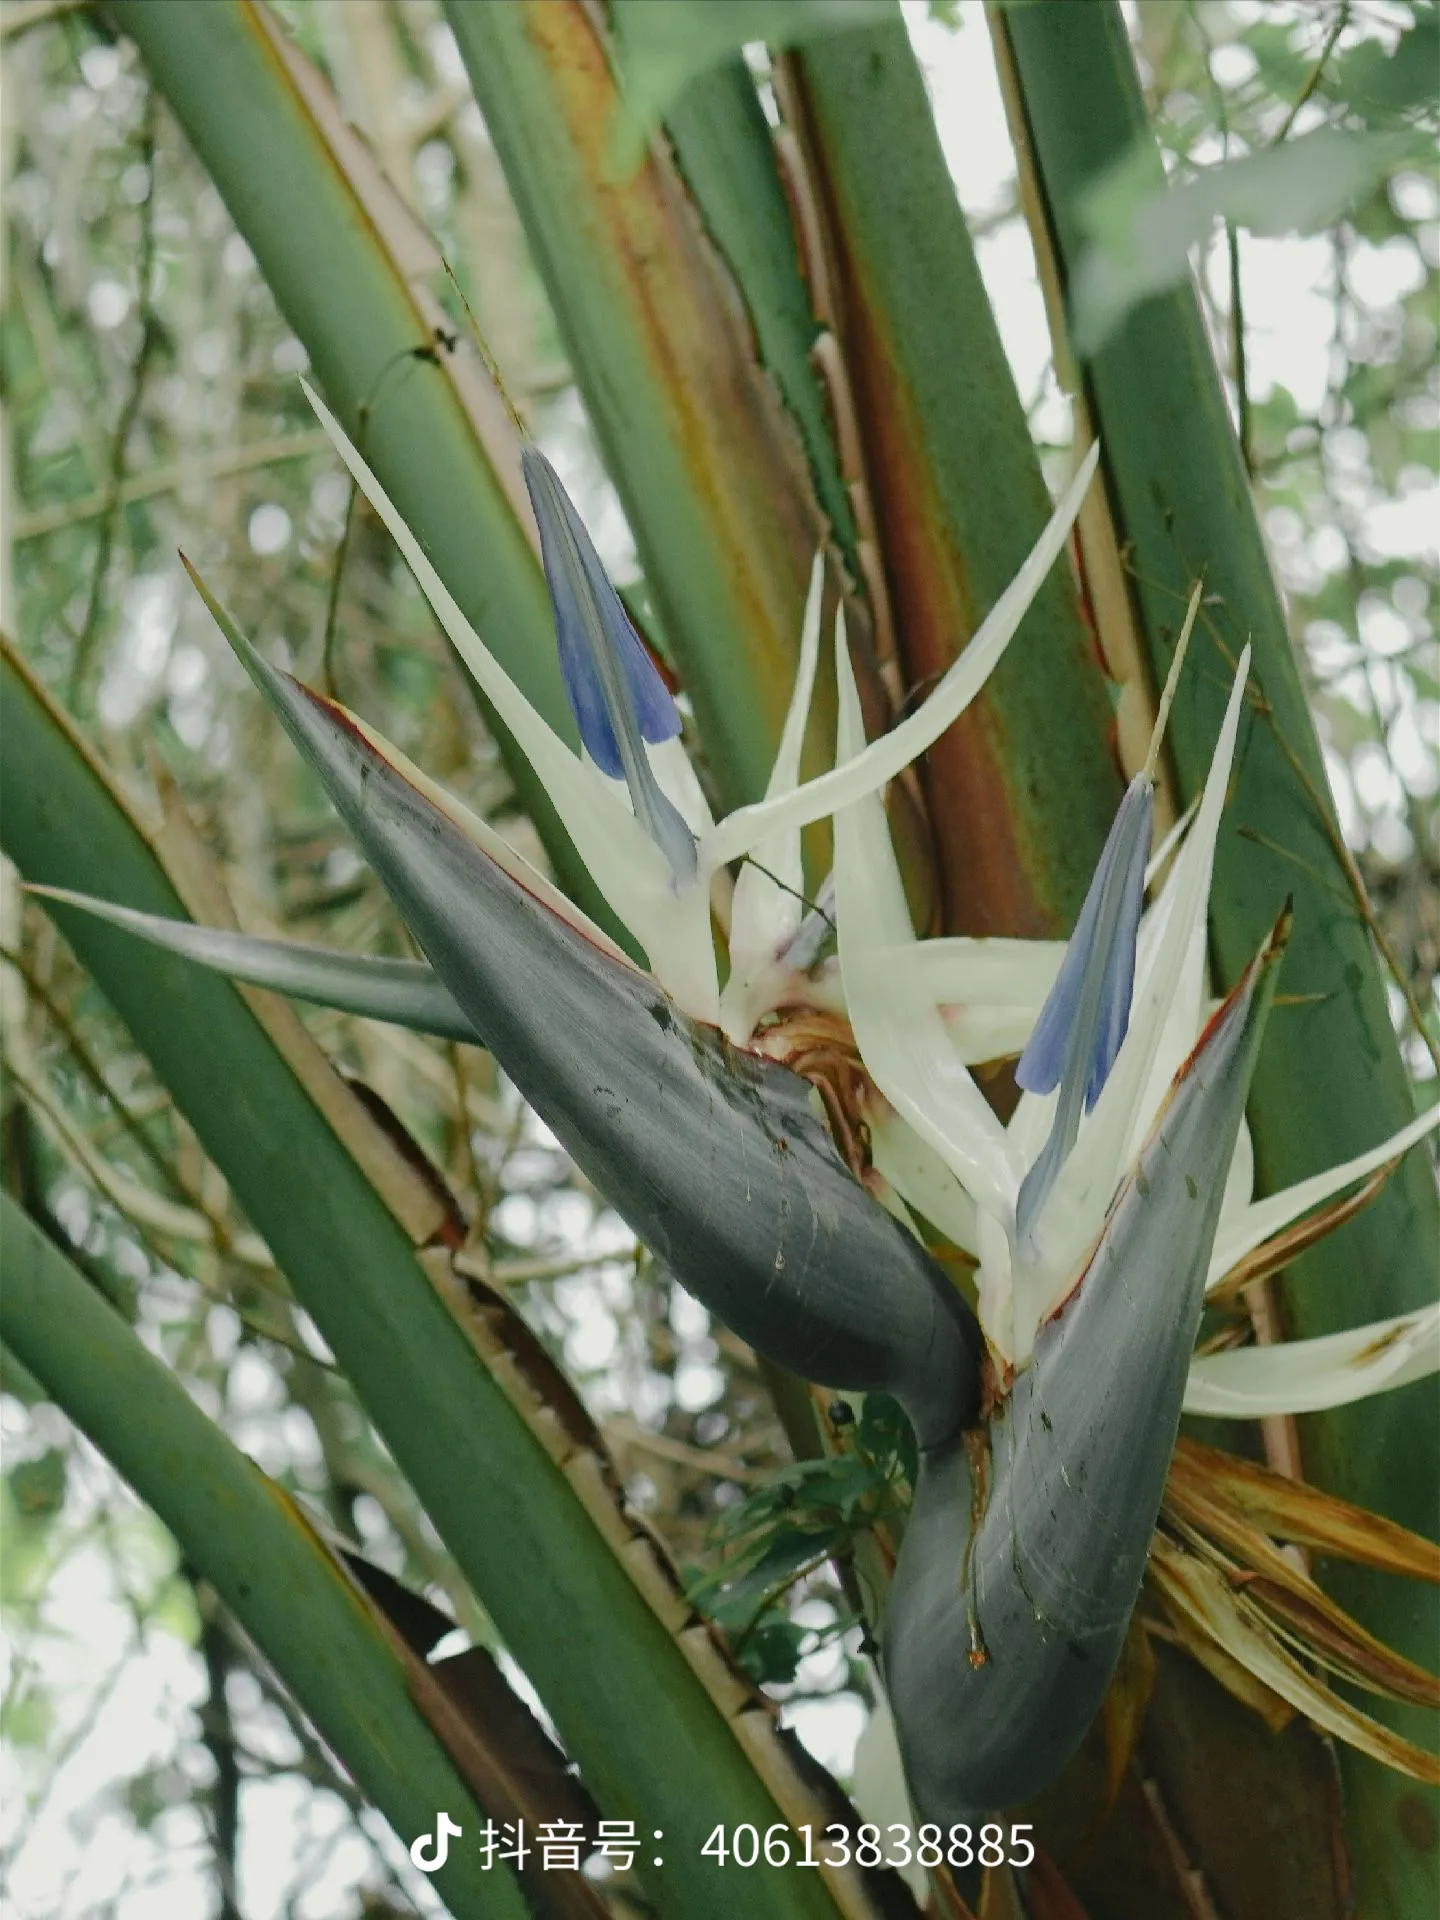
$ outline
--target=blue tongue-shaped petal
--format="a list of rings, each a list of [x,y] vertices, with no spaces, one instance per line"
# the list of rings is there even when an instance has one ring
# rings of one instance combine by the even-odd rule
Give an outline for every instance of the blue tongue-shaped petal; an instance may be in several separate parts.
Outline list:
[[[1127,1028],[1133,992],[1136,943],[1153,818],[1154,788],[1144,771],[1129,786],[1113,824],[1060,970],[1017,1068],[1016,1080],[1024,1090],[1044,1094],[1059,1086],[1060,1096],[1046,1145],[1021,1184],[1016,1213],[1017,1236],[1023,1245],[1077,1136],[1081,1113],[1094,1105],[1117,1056]]]
[[[1153,788],[1143,772],[1131,783],[1118,810],[1063,961],[1015,1072],[1020,1087],[1041,1095],[1059,1086],[1074,1055],[1085,1068],[1085,1107],[1092,1107],[1109,1073],[1125,1033],[1133,990],[1135,951],[1153,814]]]
[[[540,533],[543,564],[555,614],[562,674],[584,746],[598,767],[611,778],[625,778],[637,816],[668,858],[678,883],[692,880],[696,872],[694,839],[680,814],[658,785],[643,743],[659,743],[678,736],[681,721],[673,699],[635,631],[578,514],[546,456],[532,443],[522,451],[522,469]]]
[[[1016,1080],[1025,1091],[1042,1094],[1061,1089],[1046,1145],[1022,1181],[1016,1205],[1016,1237],[1022,1256],[1031,1245],[1033,1230],[1057,1176],[1076,1142],[1082,1112],[1093,1108],[1116,1060],[1127,1031],[1133,995],[1137,939],[1153,820],[1155,772],[1168,716],[1203,592],[1199,583],[1193,591],[1164,688],[1145,763],[1128,788],[1113,823],[1060,970],[1017,1067]]]

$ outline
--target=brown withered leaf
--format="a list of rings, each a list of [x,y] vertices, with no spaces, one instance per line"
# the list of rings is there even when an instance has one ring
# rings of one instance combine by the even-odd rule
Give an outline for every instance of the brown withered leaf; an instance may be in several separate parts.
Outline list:
[[[437,1644],[457,1627],[457,1623],[452,1616],[383,1568],[356,1552],[317,1523],[311,1523],[343,1561],[354,1580],[362,1587],[373,1605],[382,1612],[416,1655],[426,1659]]]
[[[1158,1595],[1167,1617],[1164,1637],[1171,1639],[1214,1679],[1236,1700],[1258,1716],[1272,1734],[1280,1732],[1296,1718],[1296,1709],[1260,1681],[1195,1624],[1188,1613],[1179,1609],[1162,1593]]]
[[[1340,1698],[1304,1668],[1281,1641],[1261,1611],[1242,1588],[1235,1589],[1220,1568],[1162,1532],[1154,1534],[1149,1578],[1167,1604],[1188,1617],[1198,1630],[1317,1727],[1400,1772],[1427,1784],[1440,1785],[1440,1759],[1411,1744]]]
[[[1258,1529],[1228,1513],[1222,1506],[1191,1494],[1179,1499],[1167,1491],[1164,1517],[1193,1550],[1216,1566],[1232,1587],[1243,1590],[1249,1602],[1267,1614],[1271,1627],[1297,1651],[1357,1685],[1396,1699],[1433,1707],[1440,1706],[1440,1679],[1384,1646],[1333,1602],[1314,1581]]]
[[[1282,1270],[1311,1246],[1354,1217],[1381,1192],[1400,1163],[1399,1156],[1378,1169],[1356,1191],[1329,1202],[1267,1240],[1243,1257],[1207,1292],[1207,1302],[1214,1307],[1226,1304],[1237,1298],[1243,1289]]]
[[[486,1648],[474,1646],[451,1658],[432,1663],[425,1657],[456,1625],[449,1614],[350,1547],[327,1524],[277,1488],[287,1511],[333,1559],[385,1636],[403,1670],[407,1691],[488,1817],[501,1824],[523,1821],[536,1831],[542,1822],[578,1823],[588,1837],[596,1834],[600,1813],[562,1751],[511,1688]],[[606,1920],[609,1910],[591,1883],[575,1873],[547,1875],[543,1888],[531,1881],[528,1888],[537,1912],[557,1920]]]
[[[534,1832],[550,1821],[577,1824],[592,1838],[598,1830],[599,1810],[555,1743],[508,1684],[490,1653],[479,1645],[432,1664],[424,1656],[453,1625],[448,1616],[388,1573],[347,1550],[341,1556],[355,1583],[362,1589],[403,1667],[408,1692],[490,1819],[501,1824],[523,1822]],[[554,1920],[603,1920],[609,1910],[592,1884],[576,1873],[547,1874],[543,1888],[531,1887]]]
[[[1440,1546],[1389,1520],[1314,1487],[1228,1453],[1182,1437],[1172,1460],[1167,1491],[1191,1489],[1212,1500],[1223,1501],[1234,1513],[1272,1536],[1325,1554],[1440,1584]]]
[[[1027,1920],[1089,1920],[1088,1912],[1046,1851],[1037,1847],[1035,1861],[1026,1878],[1025,1891],[1025,1907]]]
[[[1440,1679],[1384,1646],[1332,1601],[1291,1555],[1277,1547],[1269,1535],[1189,1475],[1168,1484],[1161,1512],[1195,1549],[1212,1560],[1235,1586],[1244,1585],[1248,1599],[1268,1613],[1276,1630],[1299,1650],[1361,1687],[1420,1705],[1440,1706]]]

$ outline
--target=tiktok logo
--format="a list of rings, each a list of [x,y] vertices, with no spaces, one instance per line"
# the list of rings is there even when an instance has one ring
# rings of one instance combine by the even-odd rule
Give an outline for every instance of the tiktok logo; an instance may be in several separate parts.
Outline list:
[[[422,1834],[413,1841],[409,1850],[412,1863],[421,1871],[427,1874],[437,1872],[445,1866],[448,1855],[449,1837],[461,1837],[462,1828],[444,1812],[439,1812],[436,1835]]]

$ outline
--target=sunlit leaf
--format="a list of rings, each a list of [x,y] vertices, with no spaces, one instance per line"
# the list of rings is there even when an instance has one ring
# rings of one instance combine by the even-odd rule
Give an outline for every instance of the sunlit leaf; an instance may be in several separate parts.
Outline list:
[[[1207,167],[1176,186],[1159,181],[1150,134],[1089,189],[1084,213],[1091,241],[1077,268],[1072,297],[1076,345],[1081,354],[1094,354],[1136,304],[1174,285],[1188,273],[1190,250],[1205,239],[1221,217],[1261,235],[1315,232],[1329,225],[1390,172],[1412,147],[1402,135],[1351,133],[1324,126],[1263,152]]]

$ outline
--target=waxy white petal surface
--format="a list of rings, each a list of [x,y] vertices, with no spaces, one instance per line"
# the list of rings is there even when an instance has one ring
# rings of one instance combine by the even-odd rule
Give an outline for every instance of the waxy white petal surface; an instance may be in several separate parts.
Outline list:
[[[1192,1362],[1184,1402],[1185,1412],[1225,1418],[1248,1418],[1316,1412],[1344,1405],[1440,1372],[1440,1308],[1440,1304],[1336,1334],[1198,1357]]]
[[[913,950],[915,938],[880,796],[872,791],[840,809],[835,816],[835,873],[841,973],[856,1044],[876,1086],[915,1130],[960,1177],[982,1209],[1010,1211],[1022,1171],[1004,1130],[950,1043],[935,1003],[925,996],[896,996],[893,988],[895,959]],[[838,708],[837,762],[841,769],[863,751],[863,723],[842,620],[837,622],[836,653]]]
[[[1372,1173],[1413,1146],[1440,1125],[1440,1102],[1377,1147],[1247,1206],[1222,1224],[1211,1266],[1208,1285],[1215,1286],[1238,1261],[1313,1208]]]

